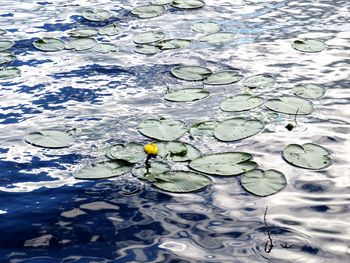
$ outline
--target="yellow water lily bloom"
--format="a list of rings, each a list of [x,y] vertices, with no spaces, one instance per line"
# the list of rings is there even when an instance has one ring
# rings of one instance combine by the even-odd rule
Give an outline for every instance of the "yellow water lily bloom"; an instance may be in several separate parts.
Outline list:
[[[148,143],[150,144],[146,144],[144,147],[144,150],[146,154],[151,155],[152,155],[156,156],[158,153],[158,149],[157,145],[153,143]]]

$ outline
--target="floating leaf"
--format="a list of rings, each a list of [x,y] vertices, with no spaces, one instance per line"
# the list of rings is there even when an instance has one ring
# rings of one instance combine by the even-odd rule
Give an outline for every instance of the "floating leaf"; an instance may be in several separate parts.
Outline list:
[[[141,54],[148,55],[152,55],[156,54],[160,51],[159,48],[156,47],[151,45],[136,45],[133,50],[134,50],[134,52]]]
[[[164,96],[165,100],[176,102],[189,102],[203,99],[209,96],[210,93],[209,92],[199,88],[200,89],[194,88],[187,88],[189,89],[185,89],[173,91],[169,93],[168,93]]]
[[[147,156],[145,152],[144,153],[143,145],[138,143],[131,142],[131,143],[126,144],[125,146],[121,144],[115,145],[112,146],[107,149],[106,156],[111,159],[114,160],[122,160],[126,161],[130,163],[136,163],[143,162],[145,161]]]
[[[176,67],[172,69],[171,68],[171,73],[176,77],[180,79],[193,81],[198,80],[202,80],[208,77],[213,72],[209,69],[204,67],[196,66],[179,66],[181,67]]]
[[[143,32],[136,35],[133,39],[133,41],[137,44],[147,44],[156,42],[162,40],[164,37],[165,39],[165,33],[161,32],[153,31],[149,31],[147,32]]]
[[[275,99],[271,99],[265,102],[265,106],[270,110],[282,113],[293,115],[305,115],[309,114],[314,110],[312,102],[309,101],[298,97],[290,96],[281,96]]]
[[[253,194],[263,197],[271,195],[277,193],[285,187],[287,183],[284,174],[278,171],[271,169],[266,171],[259,169],[255,169],[244,173],[241,177],[241,184],[244,189]]]
[[[9,40],[0,40],[0,51],[3,51],[8,49],[12,47],[15,43],[13,41]]]
[[[0,52],[0,65],[3,64],[9,63],[13,61],[13,59],[14,61],[16,57],[11,53],[9,52]]]
[[[38,147],[57,149],[62,148],[70,147],[74,142],[74,137],[68,133],[56,130],[40,130],[42,131],[33,132],[29,134],[25,137],[25,141],[28,143]]]
[[[192,172],[182,171],[176,171],[172,172],[167,172],[160,175],[156,176],[156,180],[153,185],[158,188],[165,191],[176,193],[187,193],[197,191],[202,189],[212,184],[212,180],[208,177],[204,175]]]
[[[254,169],[258,166],[256,163],[250,160],[252,159],[252,155],[248,153],[240,152],[228,152],[224,153],[212,154],[196,158],[189,163],[189,167],[194,170],[208,174],[214,175],[229,176],[237,175]]]
[[[92,48],[98,44],[96,40],[92,38],[81,38],[77,39],[74,39],[67,43],[65,47],[67,48],[65,49],[72,49],[76,51],[82,51],[87,50]]]
[[[221,28],[219,24],[212,22],[198,22],[193,24],[192,23],[191,29],[196,32],[203,33],[208,33],[206,34],[218,32],[220,29]]]
[[[209,43],[210,44],[214,44],[218,45],[221,44],[234,40],[236,36],[236,34],[228,32],[220,32],[216,33],[210,34],[204,36],[199,39],[200,41]]]
[[[123,29],[123,28],[116,24],[112,24],[105,26],[99,29],[98,32],[101,35],[113,36],[119,34]]]
[[[161,5],[140,5],[142,6],[138,6],[132,9],[131,13],[138,16],[140,18],[151,18],[156,17],[166,12],[166,9]]]
[[[138,128],[141,133],[146,136],[151,138],[156,139],[163,141],[172,141],[177,139],[181,137],[187,130],[185,123],[179,120],[169,119],[162,119],[158,120],[154,119],[146,119],[139,124]]]
[[[264,129],[264,123],[259,120],[252,119],[238,118],[233,118],[231,119],[225,120],[221,122],[215,127],[214,131],[214,135],[218,140],[227,142],[240,140],[246,138],[250,137],[258,133]]]
[[[253,88],[262,87],[270,87],[274,85],[276,81],[275,77],[271,75],[267,74],[258,74],[260,75],[256,75],[246,78],[243,83],[245,87]]]
[[[206,122],[201,122],[196,124],[191,127],[189,131],[192,137],[201,136],[211,136],[213,135],[213,131],[217,124],[217,122],[213,121],[204,121]]]
[[[190,144],[186,143],[185,144],[187,149],[187,153],[184,155],[183,156],[177,155],[172,156],[172,160],[175,162],[183,162],[190,161],[200,156],[201,154],[201,153],[197,148]]]
[[[0,68],[0,79],[7,79],[11,78],[18,77],[21,75],[21,71],[17,68],[16,67],[12,67],[10,68],[6,67],[4,68]]]
[[[188,143],[176,141],[172,141],[174,142],[156,142],[157,145],[159,149],[159,151],[158,155],[162,158],[171,158],[172,161],[177,162],[183,162],[192,160],[200,156],[200,152],[197,148],[192,145]]]
[[[100,9],[92,10],[94,9],[86,9],[85,11],[84,9],[82,16],[86,19],[90,21],[96,22],[100,22],[109,19],[111,15],[109,11]]]
[[[37,40],[33,42],[33,46],[38,49],[42,51],[52,52],[57,51],[63,50],[65,47],[65,43],[59,39],[55,38],[45,37],[44,38]]]
[[[327,149],[319,145],[311,143],[307,143],[302,145],[294,144],[287,145],[284,149],[282,155],[285,160],[289,163],[298,167],[309,169],[322,169],[327,167],[331,164],[330,151]]]
[[[68,35],[72,37],[90,37],[94,36],[98,34],[98,30],[90,28],[82,28],[78,29],[75,29],[68,32]]]
[[[133,175],[142,180],[146,180],[149,182],[154,182],[156,176],[165,172],[167,172],[171,170],[170,166],[166,163],[152,160],[151,162],[150,160],[150,167],[147,174],[147,170],[145,166],[134,168],[132,171]]]
[[[202,81],[206,84],[209,85],[224,85],[234,83],[239,81],[244,77],[239,72],[233,71],[218,71],[220,72],[215,72]]]
[[[174,8],[185,9],[195,9],[203,7],[206,4],[203,1],[199,0],[173,0],[171,4],[171,6],[176,7]]]
[[[160,48],[162,50],[169,50],[174,49],[185,48],[191,45],[191,40],[185,39],[165,39],[167,40],[163,40],[157,43],[156,42],[156,46]]]
[[[299,51],[304,52],[311,53],[320,52],[327,48],[325,43],[321,41],[316,39],[311,39],[305,38],[303,39],[295,40],[292,45],[293,48]]]
[[[171,0],[152,0],[149,2],[153,5],[166,5],[171,3],[173,1]]]
[[[256,108],[260,106],[264,103],[264,99],[262,97],[254,96],[247,94],[239,94],[232,97],[230,97],[226,99],[222,102],[220,106],[221,110],[231,112],[237,112],[250,110]]]
[[[99,53],[104,53],[104,54],[112,52],[117,52],[118,50],[118,46],[114,44],[108,43],[98,43],[98,44],[94,46],[92,50]]]
[[[77,172],[74,176],[77,179],[85,179],[89,180],[98,179],[104,179],[119,176],[126,173],[130,171],[132,167],[129,163],[122,161],[117,161],[113,160],[111,161],[104,161],[85,166]]]
[[[297,85],[292,89],[294,94],[300,97],[307,99],[316,99],[320,98],[325,95],[325,91],[324,87],[318,85],[312,84],[299,84],[301,85]]]
[[[0,29],[0,35],[3,35],[7,33],[7,31],[2,29]]]

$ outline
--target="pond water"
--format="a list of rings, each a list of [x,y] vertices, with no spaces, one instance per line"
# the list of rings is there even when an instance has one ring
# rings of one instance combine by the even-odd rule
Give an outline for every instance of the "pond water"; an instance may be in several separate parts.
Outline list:
[[[0,262],[263,262],[324,263],[350,262],[350,169],[349,165],[350,99],[350,43],[349,0],[294,1],[290,0],[257,0],[243,1],[207,0],[204,8],[196,10],[179,10],[171,7],[160,17],[141,19],[129,13],[132,8],[148,1],[76,0],[29,1],[21,0],[0,0],[0,28],[8,31],[1,38],[16,41],[10,50],[17,58],[9,65],[21,69],[20,77],[0,80],[0,231]],[[195,138],[185,135],[180,140],[193,143],[204,154],[227,151],[243,151],[252,153],[262,169],[275,169],[285,173],[288,184],[280,193],[266,197],[257,197],[243,190],[237,177],[213,177],[215,184],[199,192],[184,194],[172,194],[158,190],[128,174],[108,180],[89,181],[77,180],[73,176],[84,164],[103,159],[105,149],[112,144],[136,141],[144,144],[151,141],[137,131],[137,124],[145,118],[162,116],[181,119],[189,126],[204,120],[220,120],[235,116],[250,116],[264,119],[266,128],[256,135],[237,142],[226,143],[210,138]],[[317,83],[327,88],[325,96],[313,101],[315,109],[311,115],[298,116],[296,128],[288,132],[286,124],[294,121],[294,116],[275,113],[263,107],[242,113],[223,112],[218,108],[223,99],[246,90],[241,81],[230,85],[204,87],[212,94],[206,99],[189,103],[175,103],[162,99],[166,91],[189,86],[202,87],[202,82],[191,83],[174,78],[169,71],[178,65],[200,65],[214,70],[239,70],[245,77],[265,73],[276,76],[276,84],[272,87],[255,89],[250,92],[268,98],[281,95],[292,95],[291,88],[300,83]],[[69,30],[86,26],[98,28],[114,22],[124,28],[120,34],[113,36],[97,36],[98,40],[117,44],[120,51],[107,54],[85,51],[64,50],[57,52],[43,52],[34,48],[32,42],[42,37],[57,37],[67,41]],[[325,169],[314,171],[292,166],[282,159],[281,152],[286,145],[293,143],[302,144],[308,142],[319,144],[331,151],[332,165]],[[168,38],[186,38],[194,40],[188,48],[164,51],[151,57],[133,52],[135,34],[151,30],[164,31]],[[43,129],[69,130],[75,128],[76,143],[72,147],[61,149],[44,149],[27,144],[23,139],[28,133]],[[222,45],[212,45],[197,40],[203,35],[190,30],[193,23],[210,21],[219,24],[222,31],[236,33],[235,39]],[[318,38],[327,44],[327,49],[319,53],[305,53],[294,50],[291,44],[296,38]],[[89,22],[80,15],[88,7],[108,9],[113,16],[106,22]],[[132,189],[140,189],[135,194],[128,194]],[[270,237],[274,247],[269,248]]]

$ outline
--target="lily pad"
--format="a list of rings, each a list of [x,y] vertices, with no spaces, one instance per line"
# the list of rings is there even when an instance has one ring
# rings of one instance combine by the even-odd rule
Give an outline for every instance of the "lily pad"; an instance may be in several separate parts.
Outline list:
[[[134,143],[132,142],[125,145],[119,144],[112,146],[107,149],[106,155],[109,159],[116,160],[122,160],[126,161],[130,163],[138,163],[143,162],[145,161],[147,156],[145,152],[144,153],[143,145],[138,143]]]
[[[169,4],[174,0],[152,0],[149,2],[153,5],[165,5]]]
[[[266,171],[259,169],[255,169],[245,173],[241,177],[241,184],[244,189],[253,194],[263,197],[271,195],[276,193],[282,190],[286,186],[287,182],[284,174],[278,171],[271,169]]]
[[[176,102],[188,102],[200,100],[205,98],[208,97],[210,93],[209,92],[199,88],[189,88],[187,89],[177,90],[166,94],[164,97],[165,100]]]
[[[12,47],[15,43],[13,41],[9,40],[0,40],[0,51],[3,51],[8,49]]]
[[[234,96],[226,99],[221,103],[220,108],[221,110],[229,112],[237,112],[250,110],[256,108],[260,106],[264,103],[264,99],[262,97],[254,96],[247,94],[239,94]]]
[[[183,9],[195,9],[200,8],[204,6],[205,6],[205,2],[200,0],[173,0],[171,4],[171,6],[176,8]]]
[[[167,172],[171,170],[170,166],[166,163],[158,161],[152,161],[154,160],[150,161],[150,167],[147,174],[147,171],[145,166],[134,168],[132,170],[132,174],[138,178],[142,180],[146,180],[149,182],[154,182],[156,176],[165,172]]]
[[[104,53],[104,54],[112,52],[117,52],[119,48],[118,47],[117,45],[110,43],[99,43],[93,47],[92,50],[99,53]]]
[[[258,74],[260,75],[256,75],[246,78],[243,83],[245,87],[248,87],[253,89],[259,87],[270,87],[274,85],[276,81],[275,77],[271,75],[267,74]]]
[[[191,45],[191,40],[185,39],[167,39],[156,43],[157,48],[158,47],[162,50],[169,50],[176,49],[185,48]]]
[[[3,35],[7,33],[7,31],[2,29],[0,29],[0,35]]]
[[[139,44],[147,44],[156,42],[162,40],[164,37],[165,39],[165,33],[161,32],[153,31],[149,31],[147,32],[143,32],[136,35],[133,39],[134,43]]]
[[[310,114],[313,110],[314,108],[312,102],[309,101],[298,97],[290,96],[281,96],[275,99],[271,99],[265,102],[265,106],[270,110],[282,113],[293,115],[306,115]]]
[[[160,189],[168,192],[179,193],[187,193],[197,191],[209,186],[212,184],[212,180],[208,177],[204,175],[192,172],[182,171],[174,171],[172,172],[167,172],[160,175],[156,176],[156,181],[152,184],[156,187]]]
[[[162,158],[170,158],[172,161],[177,162],[184,162],[192,160],[200,156],[200,152],[197,148],[192,145],[188,143],[176,141],[172,141],[174,142],[158,142],[156,143],[158,147],[159,151],[158,155]]]
[[[201,122],[193,125],[190,129],[189,131],[192,137],[208,136],[212,136],[213,135],[213,131],[216,126],[218,123],[214,121],[204,121],[206,122]]]
[[[177,139],[181,137],[187,130],[185,123],[179,120],[169,119],[167,119],[163,118],[159,120],[155,119],[147,119],[141,122],[138,127],[139,131],[144,135],[151,138],[160,140],[161,141],[172,141]]]
[[[13,59],[14,61],[16,57],[11,53],[9,52],[0,52],[0,65],[3,64],[9,63],[13,61]]]
[[[228,70],[230,71],[223,71],[215,72],[202,81],[204,83],[208,85],[222,85],[231,84],[239,81],[244,78],[242,77],[244,76],[239,73],[240,72]]]
[[[151,45],[136,45],[133,50],[135,50],[133,51],[140,54],[149,55],[154,55],[160,52],[159,48],[156,47]]]
[[[236,34],[228,32],[219,32],[210,34],[204,36],[199,39],[200,41],[210,43],[208,44],[213,44],[217,45],[232,41],[235,39],[236,35]]]
[[[282,155],[285,160],[289,163],[295,166],[303,168],[316,170],[325,168],[331,165],[331,160],[330,156],[331,154],[329,150],[319,145],[311,143],[307,143],[302,145],[294,144],[287,145],[284,149]]]
[[[176,77],[180,79],[192,81],[195,81],[202,80],[208,77],[213,72],[209,69],[204,67],[196,66],[179,66],[181,67],[176,67],[172,69],[171,68],[171,73]]]
[[[11,78],[18,77],[21,75],[21,71],[18,68],[14,67],[7,67],[3,68],[0,68],[0,79],[7,79]]]
[[[88,50],[92,48],[98,44],[98,43],[95,39],[91,38],[80,38],[78,39],[74,39],[67,43],[65,47],[67,48],[65,49],[72,49],[76,51],[81,51]]]
[[[112,24],[105,26],[99,29],[98,32],[101,35],[113,36],[119,34],[123,29],[122,27],[116,24]]]
[[[224,153],[212,154],[196,158],[189,163],[189,167],[197,171],[212,175],[229,176],[237,175],[254,169],[258,166],[255,162],[251,161],[252,155],[248,153],[240,152],[228,152]]]
[[[38,49],[42,51],[52,52],[59,51],[63,50],[65,47],[65,43],[59,39],[55,38],[45,37],[44,38],[37,40],[33,42],[33,46]]]
[[[297,85],[292,89],[294,94],[300,97],[307,99],[316,99],[320,98],[325,95],[325,88],[321,86],[313,84],[299,84],[301,85]]]
[[[99,179],[103,179],[120,176],[130,171],[132,167],[129,163],[122,161],[116,161],[113,160],[109,161],[104,161],[85,166],[77,172],[74,176],[77,179],[84,179],[88,180]]]
[[[166,8],[161,5],[140,5],[142,6],[138,6],[132,9],[131,13],[139,17],[140,18],[151,18],[156,17],[166,12]]]
[[[68,32],[68,35],[72,37],[76,37],[78,38],[82,37],[82,38],[86,37],[90,37],[94,36],[98,34],[98,30],[91,28],[81,28],[79,29],[75,29]]]
[[[210,33],[214,33],[218,32],[221,28],[219,24],[212,22],[198,22],[193,24],[192,23],[191,29],[196,32],[209,34]]]
[[[40,130],[42,131],[33,132],[25,136],[25,141],[28,143],[38,147],[57,149],[62,148],[70,147],[74,142],[74,137],[68,133],[66,132],[55,130]]]
[[[91,9],[86,9],[85,11],[84,9],[82,16],[86,19],[90,21],[97,22],[105,21],[105,20],[109,19],[111,15],[109,11],[100,9],[95,9],[97,10]]]
[[[258,133],[264,129],[264,123],[259,120],[252,119],[248,119],[237,117],[239,118],[234,118],[222,121],[215,127],[214,131],[214,135],[218,140],[227,142],[240,140],[246,138],[250,137]]]
[[[303,38],[305,39],[300,39],[296,40],[292,43],[292,47],[297,50],[302,52],[313,53],[320,52],[326,49],[326,44],[323,42],[319,40],[315,39]]]

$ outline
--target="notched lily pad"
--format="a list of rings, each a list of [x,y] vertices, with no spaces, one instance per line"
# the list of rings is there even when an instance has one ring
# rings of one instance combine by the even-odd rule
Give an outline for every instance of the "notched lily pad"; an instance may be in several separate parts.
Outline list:
[[[133,50],[135,52],[140,54],[149,55],[154,55],[160,52],[159,48],[156,47],[151,45],[136,45]]]
[[[76,51],[81,51],[88,50],[92,48],[98,44],[98,43],[95,39],[91,38],[81,38],[77,39],[74,39],[67,43],[65,47],[67,49],[72,49]]]
[[[282,155],[285,160],[289,163],[295,166],[303,168],[316,170],[325,168],[331,165],[331,157],[330,159],[331,152],[327,149],[319,145],[311,143],[307,143],[302,145],[294,144],[287,145],[284,149]]]
[[[169,119],[164,119],[164,118],[159,120],[155,119],[147,119],[141,122],[138,127],[139,131],[144,135],[151,138],[160,140],[161,141],[172,141],[177,139],[181,137],[187,130],[185,123],[179,120]]]
[[[244,77],[240,73],[236,71],[229,70],[227,71],[221,71],[212,73],[212,74],[205,79],[202,82],[208,85],[225,85],[234,83],[239,81]]]
[[[85,11],[84,9],[82,16],[86,19],[90,21],[97,22],[105,21],[105,20],[109,19],[111,15],[109,11],[100,9],[86,9]]]
[[[196,81],[205,79],[206,78],[213,73],[212,72],[210,69],[204,67],[196,66],[179,66],[181,67],[176,67],[172,69],[171,70],[172,75],[180,79],[192,81]]]
[[[0,79],[7,79],[11,78],[18,77],[21,75],[21,71],[18,68],[14,67],[3,67],[5,68],[0,68]]]
[[[139,44],[147,44],[156,42],[161,40],[165,38],[165,33],[157,31],[150,31],[146,32],[143,32],[136,35],[133,39],[134,43]]]
[[[173,142],[156,142],[156,143],[158,147],[159,151],[158,155],[162,158],[165,159],[170,158],[172,161],[177,162],[184,162],[192,160],[200,156],[200,152],[197,148],[192,145],[188,143],[176,141],[171,141]]]
[[[239,94],[232,97],[230,97],[226,99],[221,103],[220,108],[221,110],[229,112],[237,112],[250,110],[256,108],[260,106],[264,103],[264,99],[262,97],[249,95],[250,94]]]
[[[114,145],[112,146],[107,149],[106,155],[109,159],[116,160],[122,160],[126,161],[130,163],[137,163],[144,162],[146,159],[146,153],[144,152],[143,145],[138,143],[130,142],[132,143],[128,143],[125,145],[120,144]]]
[[[208,136],[212,136],[213,135],[213,131],[216,126],[218,123],[215,121],[205,121],[193,125],[190,129],[189,131],[192,137]]]
[[[9,63],[16,59],[16,58],[12,53],[8,52],[0,52],[0,65],[3,64]]]
[[[316,99],[320,98],[325,95],[326,90],[325,89],[325,88],[319,85],[311,84],[299,84],[301,85],[296,85],[292,90],[294,94],[300,97],[307,99]]]
[[[190,102],[194,101],[201,100],[209,96],[210,93],[209,92],[199,88],[187,88],[189,89],[185,89],[173,91],[166,94],[165,93],[164,99],[169,101],[176,102]]]
[[[218,32],[221,28],[219,24],[212,22],[198,22],[193,24],[192,23],[191,29],[196,32],[209,34],[210,33],[214,33]]]
[[[259,169],[255,169],[245,173],[241,177],[241,184],[244,189],[253,194],[259,196],[263,197],[271,195],[276,193],[284,189],[287,183],[286,179],[283,173],[272,169],[266,171]]]
[[[282,113],[293,115],[306,115],[310,114],[313,110],[314,108],[312,102],[309,101],[298,97],[290,96],[281,96],[275,99],[271,99],[265,102],[265,106],[270,110]]]
[[[30,144],[39,147],[56,149],[69,147],[73,144],[75,140],[73,136],[66,132],[55,130],[40,130],[42,131],[33,132],[25,136],[25,141]]]
[[[65,43],[59,39],[55,38],[45,37],[44,38],[37,40],[33,42],[33,46],[38,49],[42,51],[51,52],[60,51],[64,49],[65,47]]]
[[[236,34],[228,32],[218,32],[216,33],[209,34],[204,36],[199,39],[200,41],[209,43],[210,44],[218,45],[235,40]]]
[[[98,30],[91,28],[81,28],[79,29],[75,29],[68,32],[68,35],[72,37],[76,37],[78,38],[82,37],[82,38],[86,37],[90,37],[94,36],[98,34]]]
[[[176,8],[183,9],[195,9],[200,8],[204,6],[205,6],[205,2],[200,0],[173,0],[171,4],[171,6]]]
[[[163,173],[170,171],[171,169],[169,165],[167,163],[158,161],[151,160],[150,163],[150,167],[147,174],[147,170],[145,166],[137,167],[132,169],[132,174],[138,178],[142,180],[146,180],[149,182],[153,182],[156,180],[155,177]]]
[[[162,50],[168,50],[184,48],[190,46],[191,42],[191,40],[185,39],[166,39],[156,43],[156,46],[160,48]]]
[[[320,52],[326,49],[326,44],[323,42],[319,40],[315,39],[303,38],[305,39],[300,39],[296,40],[292,43],[292,47],[297,50],[302,52],[313,53]]]
[[[160,5],[140,5],[142,6],[138,6],[132,9],[131,13],[139,17],[140,18],[152,18],[161,15],[166,12],[166,8],[164,6]]]
[[[119,48],[118,47],[117,45],[110,43],[99,43],[93,47],[92,50],[99,53],[103,53],[105,54],[113,52],[117,52]]]
[[[9,40],[0,40],[0,51],[3,51],[9,49],[14,46],[15,43],[13,41]]]
[[[252,89],[260,87],[269,87],[273,86],[276,82],[276,80],[274,76],[267,74],[258,74],[260,75],[256,75],[246,78],[243,83],[245,87],[252,88]]]
[[[119,34],[123,29],[122,27],[116,24],[112,24],[105,26],[99,29],[98,32],[101,35],[113,36]]]

